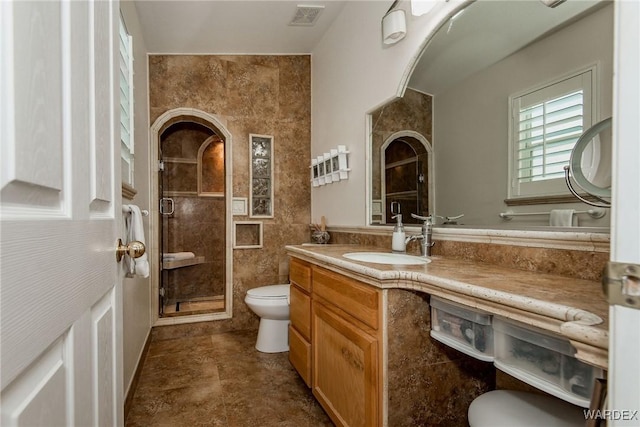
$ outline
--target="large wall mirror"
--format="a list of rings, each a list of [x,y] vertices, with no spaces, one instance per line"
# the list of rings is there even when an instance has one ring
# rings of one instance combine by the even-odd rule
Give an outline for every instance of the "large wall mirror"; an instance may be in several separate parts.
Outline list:
[[[563,166],[568,164],[572,146],[582,133],[593,124],[612,115],[613,5],[611,1],[568,1],[550,9],[539,1],[501,2],[476,0],[445,22],[427,44],[409,80],[404,96],[370,112],[370,224],[391,224],[389,210],[392,202],[400,202],[404,220],[412,213],[449,217],[449,221],[439,218],[436,225],[478,228],[525,228],[551,225],[549,212],[574,210],[572,226],[585,227],[585,231],[608,231],[610,214],[579,202],[563,183]],[[610,144],[597,149],[602,173],[611,173]],[[537,129],[541,129],[546,142],[542,148],[537,146]],[[500,213],[516,213],[507,218]],[[546,156],[540,165],[538,156]],[[384,152],[395,147],[396,153]]]

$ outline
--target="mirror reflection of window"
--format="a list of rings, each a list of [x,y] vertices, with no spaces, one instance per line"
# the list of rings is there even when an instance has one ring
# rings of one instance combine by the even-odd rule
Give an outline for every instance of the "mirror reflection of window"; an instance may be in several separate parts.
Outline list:
[[[567,190],[564,181],[564,166],[568,165],[573,147],[585,129],[592,125],[592,111],[599,101],[593,95],[593,86],[597,68],[593,67],[566,78],[559,79],[549,84],[527,90],[523,93],[510,97],[512,109],[511,117],[513,118],[511,141],[513,155],[510,162],[511,183],[510,197],[527,196],[541,196],[551,194],[566,194]],[[596,155],[596,151],[590,151],[591,158]]]

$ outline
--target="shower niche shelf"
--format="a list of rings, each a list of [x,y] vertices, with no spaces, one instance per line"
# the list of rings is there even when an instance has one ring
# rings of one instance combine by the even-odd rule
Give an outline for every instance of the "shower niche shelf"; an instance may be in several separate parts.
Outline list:
[[[197,256],[194,258],[181,260],[171,261],[163,261],[162,268],[166,270],[174,269],[196,265],[205,263],[205,256]]]

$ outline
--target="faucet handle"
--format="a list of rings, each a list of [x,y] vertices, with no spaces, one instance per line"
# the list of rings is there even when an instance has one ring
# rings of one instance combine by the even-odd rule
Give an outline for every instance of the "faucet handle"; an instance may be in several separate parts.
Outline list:
[[[431,223],[433,222],[433,216],[427,216],[427,217],[416,215],[418,214],[411,213],[412,218],[414,218],[423,221]]]

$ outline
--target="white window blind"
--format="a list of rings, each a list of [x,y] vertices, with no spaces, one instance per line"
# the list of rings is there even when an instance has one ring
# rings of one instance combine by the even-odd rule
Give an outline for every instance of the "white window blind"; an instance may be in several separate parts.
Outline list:
[[[576,75],[512,98],[512,114],[513,120],[511,168],[512,183],[511,196],[530,196],[566,193],[564,185],[564,166],[569,164],[571,152],[580,135],[591,125],[592,107],[592,70],[588,70]]]
[[[523,182],[536,181],[563,177],[563,168],[569,161],[572,149],[583,130],[583,90],[578,91],[535,105],[520,110],[519,115],[518,150],[518,181]]]
[[[133,106],[133,59],[132,38],[128,33],[124,22],[121,15],[119,30],[119,48],[120,58],[119,63],[120,95],[120,118],[121,152],[121,173],[123,182],[133,186],[134,167]]]

